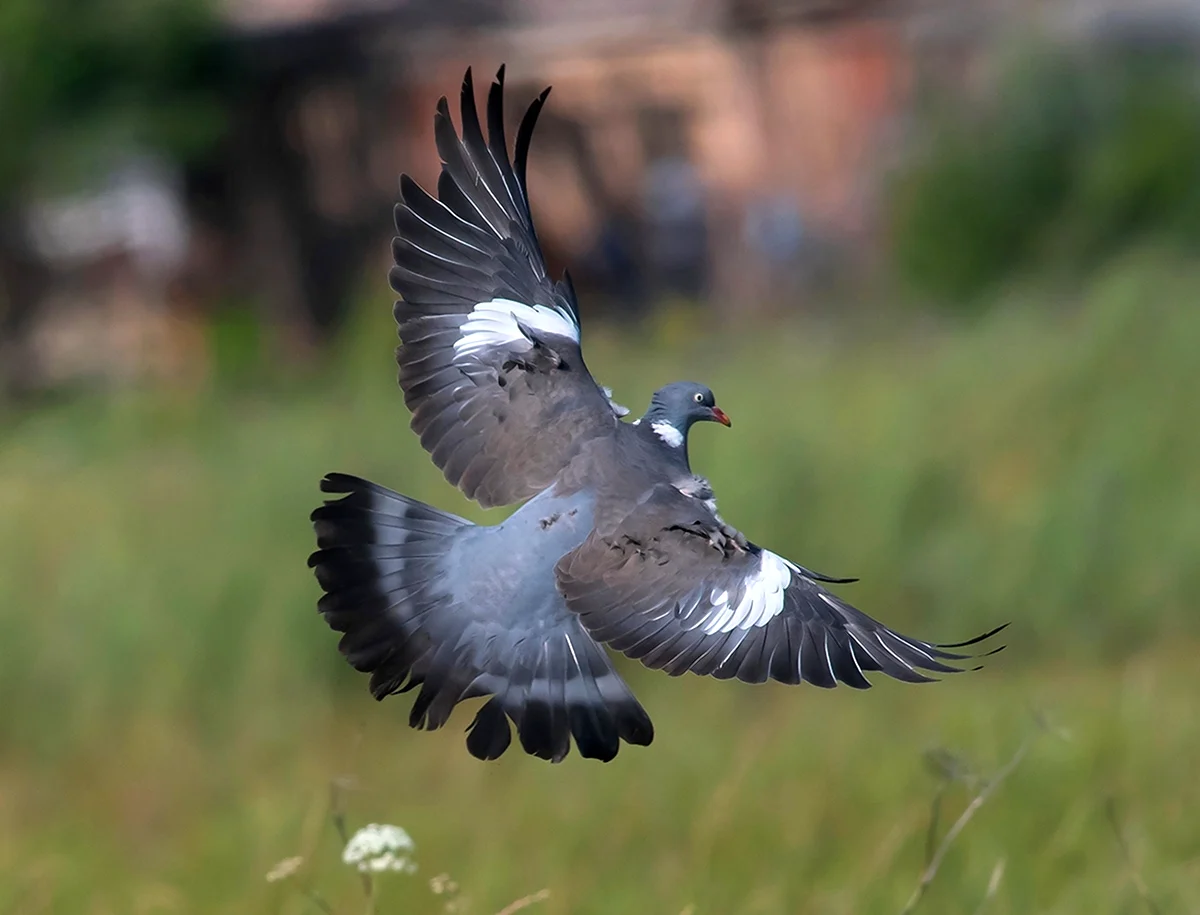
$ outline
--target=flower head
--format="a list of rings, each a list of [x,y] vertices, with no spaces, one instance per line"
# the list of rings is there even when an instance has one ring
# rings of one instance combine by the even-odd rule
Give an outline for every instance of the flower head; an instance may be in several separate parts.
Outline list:
[[[406,873],[415,873],[417,866],[410,856],[415,852],[415,844],[405,830],[397,826],[386,824],[370,824],[361,828],[351,837],[343,851],[342,858],[344,863],[364,873],[390,871]]]

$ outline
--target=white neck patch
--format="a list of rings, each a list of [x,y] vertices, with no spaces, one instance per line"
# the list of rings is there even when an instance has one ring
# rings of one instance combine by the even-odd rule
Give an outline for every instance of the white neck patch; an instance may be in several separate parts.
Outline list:
[[[652,429],[669,447],[676,448],[680,447],[683,443],[684,439],[683,434],[675,427],[669,423],[664,421],[658,421],[651,424]]]

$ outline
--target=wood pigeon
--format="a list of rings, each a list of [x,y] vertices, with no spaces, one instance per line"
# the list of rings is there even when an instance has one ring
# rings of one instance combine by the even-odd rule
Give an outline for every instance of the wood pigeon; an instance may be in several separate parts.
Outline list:
[[[399,338],[398,377],[414,430],[448,481],[485,507],[524,503],[505,520],[492,526],[474,524],[361,478],[333,472],[320,482],[323,492],[342,495],[312,512],[318,548],[308,560],[324,593],[318,606],[350,664],[368,674],[375,698],[419,688],[409,718],[413,728],[440,729],[461,701],[486,697],[468,729],[467,748],[477,759],[496,759],[510,746],[512,722],[525,752],[557,763],[567,756],[573,740],[583,757],[610,761],[624,742],[648,746],[654,735],[650,718],[615,669],[603,645],[674,676],[689,671],[722,679],[868,688],[867,671],[915,683],[961,669],[948,663],[975,656],[947,651],[981,643],[1000,629],[957,644],[931,644],[892,631],[821,586],[841,582],[804,568],[746,539],[720,518],[711,486],[688,465],[687,437],[694,422],[731,423],[706,386],[691,382],[671,383],[655,393],[644,416],[631,423],[589,372],[581,352],[579,311],[569,276],[549,278],[526,195],[526,162],[534,124],[550,90],[536,97],[519,124],[511,163],[503,127],[503,66],[487,94],[487,137],[481,128],[470,69],[461,87],[461,136],[455,131],[445,97],[437,105],[434,139],[443,164],[435,198],[403,174],[390,275]]]

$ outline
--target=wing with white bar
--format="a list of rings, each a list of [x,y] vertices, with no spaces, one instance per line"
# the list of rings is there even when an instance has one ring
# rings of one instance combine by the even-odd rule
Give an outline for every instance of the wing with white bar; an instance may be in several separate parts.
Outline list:
[[[962,670],[946,662],[963,661],[976,656],[946,651],[983,642],[1004,626],[959,644],[935,644],[904,636],[863,613],[822,587],[819,581],[833,581],[740,538],[702,502],[665,485],[658,487],[611,531],[594,531],[580,547],[563,557],[556,566],[557,586],[590,635],[650,667],[676,676],[686,672],[756,683],[772,679],[789,684],[805,682],[830,689],[840,682],[855,688],[869,688],[866,672],[876,671],[906,682],[933,680],[923,672],[950,673]]]
[[[530,212],[525,175],[530,138],[549,89],[532,103],[519,126],[512,164],[509,160],[503,122],[503,67],[487,94],[488,136],[485,140],[476,107],[471,73],[468,69],[461,91],[461,138],[455,131],[445,98],[438,103],[434,136],[443,164],[435,199],[406,175],[401,178],[401,203],[396,206],[391,286],[401,297],[394,310],[401,342],[396,354],[400,384],[421,442],[450,482],[485,506],[508,504],[531,497],[549,485],[588,439],[610,431],[623,411],[593,379],[582,359],[578,310],[569,276],[556,283],[549,278]]]

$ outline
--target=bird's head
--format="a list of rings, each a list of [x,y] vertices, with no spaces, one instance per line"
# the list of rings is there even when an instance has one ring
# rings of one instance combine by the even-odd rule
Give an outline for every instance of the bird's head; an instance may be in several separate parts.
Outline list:
[[[641,425],[648,425],[669,445],[676,447],[684,445],[688,431],[694,423],[705,421],[718,422],[726,426],[732,425],[729,417],[716,405],[714,395],[710,388],[699,383],[683,381],[666,385],[654,393],[648,410],[640,421]]]

